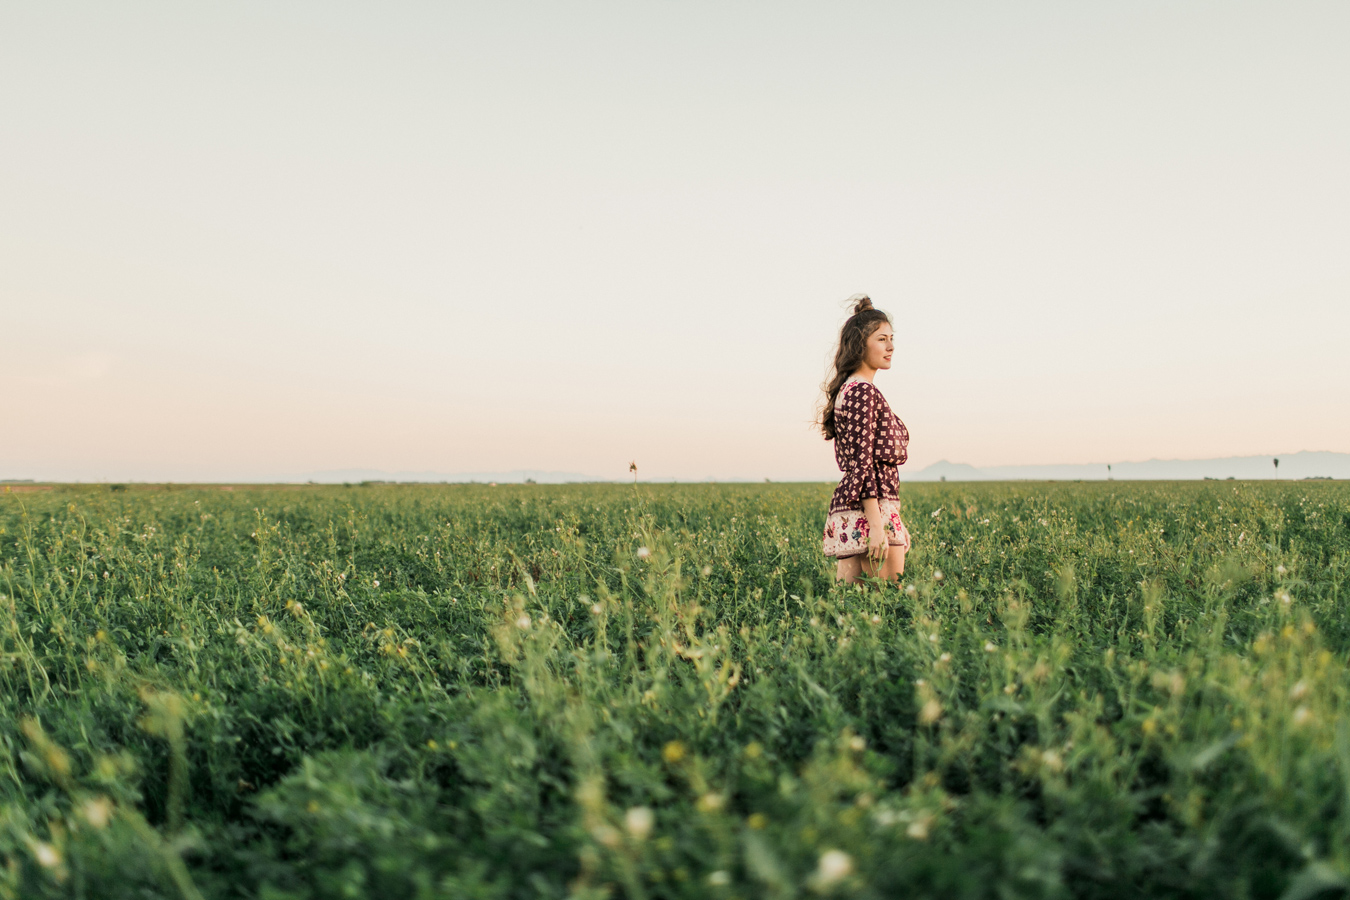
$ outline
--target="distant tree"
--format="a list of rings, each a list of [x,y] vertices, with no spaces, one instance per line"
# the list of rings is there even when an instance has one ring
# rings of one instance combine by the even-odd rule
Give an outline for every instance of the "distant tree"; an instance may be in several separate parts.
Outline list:
[[[1279,458],[1274,458],[1273,461],[1276,475],[1278,475]]]

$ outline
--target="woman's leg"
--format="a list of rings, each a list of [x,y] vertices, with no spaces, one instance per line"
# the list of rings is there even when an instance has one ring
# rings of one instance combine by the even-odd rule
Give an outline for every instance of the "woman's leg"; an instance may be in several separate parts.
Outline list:
[[[891,582],[897,582],[903,573],[906,550],[903,546],[893,545],[889,547],[887,555],[880,568],[864,557],[859,557],[861,574]]]
[[[838,558],[836,572],[836,580],[849,584],[854,583],[862,572],[862,566],[863,556],[852,556],[854,557]]]
[[[871,578],[880,578],[887,581],[898,581],[904,570],[905,550],[903,546],[892,545],[889,549],[886,558],[879,569],[864,555],[837,559],[836,580],[851,584],[857,581],[860,576]]]

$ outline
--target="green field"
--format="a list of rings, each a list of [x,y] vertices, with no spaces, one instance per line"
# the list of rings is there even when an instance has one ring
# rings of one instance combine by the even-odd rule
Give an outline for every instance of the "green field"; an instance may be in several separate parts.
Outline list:
[[[0,897],[193,898],[799,897],[1337,897],[1350,873],[1350,613],[1350,484],[1218,483],[904,485],[905,514],[915,540],[902,587],[835,587],[818,541],[829,485],[381,486],[210,489],[75,487],[0,495]]]

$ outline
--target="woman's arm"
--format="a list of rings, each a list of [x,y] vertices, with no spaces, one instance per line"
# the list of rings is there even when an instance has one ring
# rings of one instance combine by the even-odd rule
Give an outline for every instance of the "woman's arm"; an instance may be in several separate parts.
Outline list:
[[[861,384],[853,390],[864,395],[861,420],[861,432],[857,463],[861,480],[860,496],[864,513],[869,525],[868,548],[868,558],[879,564],[887,557],[889,545],[879,507],[879,481],[876,468],[875,449],[877,430],[880,423],[880,415],[883,411],[879,393],[875,387],[869,384],[865,387]]]

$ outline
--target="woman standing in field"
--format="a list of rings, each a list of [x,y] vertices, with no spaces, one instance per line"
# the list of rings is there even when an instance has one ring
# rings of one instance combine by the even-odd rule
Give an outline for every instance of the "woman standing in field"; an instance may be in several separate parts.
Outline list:
[[[888,315],[874,308],[868,296],[860,294],[852,297],[853,313],[842,328],[831,377],[824,386],[826,401],[819,424],[827,440],[835,440],[835,456],[843,476],[832,497],[823,540],[824,553],[837,559],[836,578],[852,584],[861,574],[893,582],[903,573],[905,555],[910,547],[910,536],[901,518],[898,491],[898,467],[907,460],[908,432],[872,381],[878,370],[890,369],[895,339]]]

